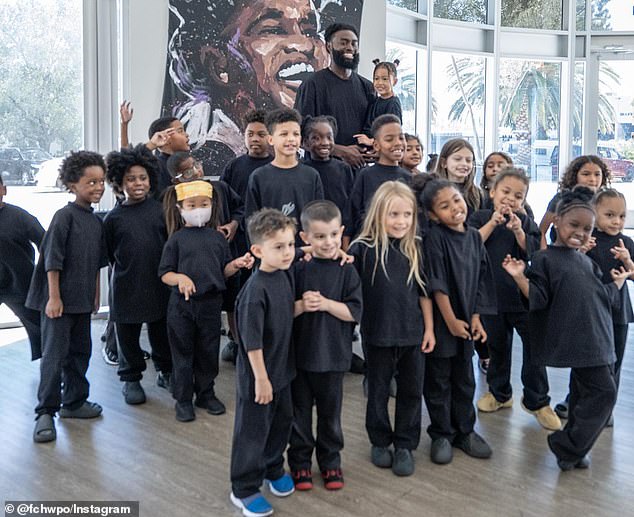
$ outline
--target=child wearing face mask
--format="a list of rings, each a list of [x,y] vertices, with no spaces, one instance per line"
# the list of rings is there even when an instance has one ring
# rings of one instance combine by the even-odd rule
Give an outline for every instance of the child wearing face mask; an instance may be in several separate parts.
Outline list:
[[[195,392],[195,405],[216,416],[226,412],[223,403],[215,397],[214,380],[218,373],[218,362],[221,327],[222,292],[226,289],[225,280],[244,268],[253,267],[253,257],[248,253],[232,261],[229,245],[223,234],[217,230],[218,204],[213,187],[210,183],[198,180],[175,185],[176,203],[166,208],[166,221],[177,221],[176,227],[168,225],[169,238],[164,248],[159,267],[159,275],[164,283],[172,287],[167,313],[168,332],[173,362],[172,386],[177,420],[184,422],[195,420],[194,406],[191,401]]]

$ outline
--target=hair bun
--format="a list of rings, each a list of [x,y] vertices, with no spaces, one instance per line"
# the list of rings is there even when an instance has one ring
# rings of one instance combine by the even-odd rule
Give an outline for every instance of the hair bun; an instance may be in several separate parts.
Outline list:
[[[398,67],[400,63],[400,60],[398,59],[394,59],[393,62],[396,68],[397,67]]]
[[[564,191],[562,194],[562,201],[566,200],[569,202],[575,201],[587,203],[590,203],[594,196],[594,192],[587,187],[579,185],[568,191]]]
[[[377,58],[372,61],[372,62],[375,66],[379,64],[382,61],[378,58]]]

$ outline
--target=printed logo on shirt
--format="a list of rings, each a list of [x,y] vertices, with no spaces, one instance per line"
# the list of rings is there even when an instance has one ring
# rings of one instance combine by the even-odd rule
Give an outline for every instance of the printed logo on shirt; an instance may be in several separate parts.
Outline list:
[[[290,216],[295,210],[295,205],[293,202],[289,202],[291,203],[284,204],[281,209],[282,213],[287,216]]]

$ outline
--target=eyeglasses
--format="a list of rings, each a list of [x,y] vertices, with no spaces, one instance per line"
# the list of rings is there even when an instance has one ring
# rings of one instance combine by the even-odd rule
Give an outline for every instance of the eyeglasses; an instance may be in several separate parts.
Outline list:
[[[203,171],[203,166],[202,162],[198,161],[194,161],[193,166],[189,168],[184,170],[179,174],[175,176],[175,179],[190,179],[198,175],[199,172]]]

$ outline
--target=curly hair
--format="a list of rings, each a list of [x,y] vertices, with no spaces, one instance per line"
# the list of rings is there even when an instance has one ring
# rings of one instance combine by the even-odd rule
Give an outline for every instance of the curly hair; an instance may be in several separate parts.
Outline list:
[[[561,199],[557,205],[556,212],[557,216],[561,216],[567,212],[575,208],[584,208],[594,213],[592,202],[595,193],[589,188],[582,186],[578,186],[573,189],[562,192]]]
[[[243,120],[245,129],[248,124],[253,123],[260,123],[265,124],[266,117],[267,115],[267,111],[262,109],[255,109],[246,113]]]
[[[159,171],[159,167],[158,160],[144,144],[138,144],[137,146],[128,148],[123,148],[119,151],[112,151],[106,157],[107,170],[106,173],[106,179],[112,187],[115,194],[123,194],[124,175],[135,165],[143,168],[147,172],[150,182],[150,188],[153,192],[156,187]]]
[[[583,166],[591,163],[596,165],[602,170],[602,176],[601,187],[604,187],[610,184],[611,178],[611,174],[605,162],[599,157],[595,155],[584,155],[576,158],[569,163],[559,184],[559,190],[560,192],[566,189],[572,189],[577,185],[578,181],[577,177],[579,172]]]
[[[288,122],[296,122],[301,128],[302,118],[297,110],[289,108],[280,108],[271,111],[266,115],[265,124],[270,134],[273,135],[278,124],[282,124]]]
[[[98,153],[90,151],[71,152],[63,161],[60,168],[58,177],[62,184],[69,190],[69,186],[74,183],[77,183],[84,174],[86,168],[93,166],[101,167],[105,174],[106,166],[103,156]]]

